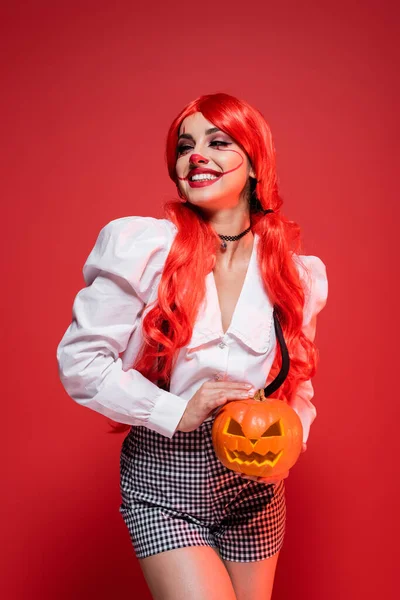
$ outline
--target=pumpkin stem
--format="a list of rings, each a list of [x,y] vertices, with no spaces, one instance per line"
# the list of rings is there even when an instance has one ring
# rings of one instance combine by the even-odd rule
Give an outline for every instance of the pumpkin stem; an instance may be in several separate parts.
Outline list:
[[[255,400],[260,401],[265,401],[266,399],[264,391],[264,388],[261,388],[256,391],[253,397]]]

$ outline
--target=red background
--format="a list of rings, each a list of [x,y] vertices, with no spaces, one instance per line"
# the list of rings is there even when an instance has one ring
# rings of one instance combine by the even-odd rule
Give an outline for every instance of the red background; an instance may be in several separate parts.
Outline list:
[[[241,97],[261,110],[273,130],[284,212],[302,226],[305,253],[322,257],[329,276],[329,302],[319,318],[316,341],[322,358],[314,382],[317,413],[307,448],[287,480],[287,532],[275,579],[273,599],[341,600],[397,597],[394,572],[398,545],[396,486],[398,429],[398,390],[394,383],[398,299],[394,289],[398,275],[398,194],[390,173],[398,143],[398,102],[395,92],[395,4],[372,2],[287,2],[279,7],[270,3],[160,4],[121,2],[35,2],[11,2],[2,14],[2,201],[3,345],[3,416],[2,597],[9,599],[150,598],[119,511],[119,450],[123,437],[107,435],[108,423],[102,416],[76,405],[64,392],[57,375],[56,347],[70,322],[73,298],[84,284],[81,269],[101,227],[114,218],[130,215],[162,216],[162,201],[177,196],[164,162],[164,140],[171,121],[185,104],[201,94],[222,91]]]

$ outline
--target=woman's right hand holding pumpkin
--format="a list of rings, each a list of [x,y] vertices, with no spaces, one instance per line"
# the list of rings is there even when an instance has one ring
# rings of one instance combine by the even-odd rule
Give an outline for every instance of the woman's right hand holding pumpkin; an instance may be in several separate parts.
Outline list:
[[[217,410],[224,404],[229,401],[244,399],[253,397],[256,390],[252,385],[246,382],[218,381],[209,380],[202,384],[187,404],[185,411],[177,427],[177,431],[189,432],[198,428],[213,412]]]

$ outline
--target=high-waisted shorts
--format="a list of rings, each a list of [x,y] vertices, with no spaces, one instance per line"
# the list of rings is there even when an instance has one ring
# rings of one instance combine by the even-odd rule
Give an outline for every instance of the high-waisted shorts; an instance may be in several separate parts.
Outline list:
[[[223,465],[216,456],[212,442],[211,432],[213,420],[206,420],[193,432],[176,431],[171,439],[143,426],[133,426],[123,441],[120,458],[120,480],[121,502],[119,511],[128,529],[131,541],[137,558],[142,558],[169,550],[189,546],[211,546],[217,549],[224,560],[244,562],[262,560],[275,554],[283,546],[286,518],[285,487],[283,480],[276,484],[268,484],[246,479]]]

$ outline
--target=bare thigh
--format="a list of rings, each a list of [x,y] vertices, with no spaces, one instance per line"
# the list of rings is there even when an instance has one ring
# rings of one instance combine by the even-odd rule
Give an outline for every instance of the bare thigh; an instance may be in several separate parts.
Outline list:
[[[263,598],[263,600],[270,600],[271,598],[275,574],[279,553],[279,551],[267,559],[249,562],[240,562],[223,560],[232,581],[237,600],[247,600],[258,597]]]
[[[236,600],[235,594],[229,574],[217,550],[209,546],[190,546],[166,551],[138,560],[150,591],[154,600]]]

